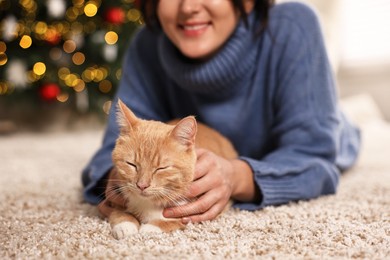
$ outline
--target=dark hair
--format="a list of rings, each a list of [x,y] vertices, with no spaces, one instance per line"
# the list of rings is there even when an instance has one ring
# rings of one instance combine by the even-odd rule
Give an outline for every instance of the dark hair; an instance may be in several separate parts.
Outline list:
[[[152,29],[157,27],[159,29],[160,25],[157,15],[157,7],[159,0],[140,0],[140,9],[143,14],[143,18],[147,26]],[[260,18],[261,25],[258,32],[263,31],[267,25],[269,15],[269,11],[270,7],[274,4],[274,0],[255,0],[254,11],[256,16]],[[247,25],[247,15],[244,8],[244,0],[231,0],[234,6],[240,13],[243,20]]]

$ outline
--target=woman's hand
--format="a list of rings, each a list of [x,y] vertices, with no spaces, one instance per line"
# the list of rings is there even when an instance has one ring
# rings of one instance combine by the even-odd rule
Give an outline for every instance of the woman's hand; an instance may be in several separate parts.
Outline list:
[[[164,217],[171,218],[182,218],[182,223],[195,222],[199,222],[216,218],[225,208],[231,198],[242,200],[250,200],[254,199],[256,189],[254,184],[252,171],[246,163],[240,160],[228,160],[218,156],[210,151],[203,149],[197,149],[197,163],[196,163],[194,180],[190,187],[187,197],[192,198],[198,198],[195,201],[179,207],[169,208],[164,210]]]
[[[121,194],[119,193],[118,188],[119,187],[118,182],[117,172],[115,168],[113,168],[110,172],[107,179],[107,184],[105,190],[105,200],[104,200],[98,204],[98,209],[101,214],[105,217],[109,217],[113,210],[116,209],[120,209],[125,207],[125,200]]]

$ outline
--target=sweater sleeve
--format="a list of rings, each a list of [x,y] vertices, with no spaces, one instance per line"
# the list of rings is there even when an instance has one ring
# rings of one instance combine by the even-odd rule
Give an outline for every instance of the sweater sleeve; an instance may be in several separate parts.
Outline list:
[[[122,76],[118,90],[112,104],[108,119],[108,123],[105,132],[102,145],[92,158],[86,167],[82,170],[82,183],[84,187],[83,194],[86,201],[92,204],[98,204],[104,197],[104,193],[105,185],[103,180],[113,166],[111,155],[114,146],[119,133],[119,129],[116,120],[116,114],[117,100],[119,98],[128,106],[132,109],[135,114],[141,118],[148,119],[166,120],[163,92],[162,89],[152,89],[152,86],[160,86],[152,81],[160,80],[155,77],[148,77],[147,73],[152,70],[152,66],[145,67],[145,64],[153,64],[157,61],[150,62],[149,59],[153,59],[153,53],[154,47],[148,46],[155,41],[153,34],[145,29],[141,29],[134,37],[125,57]],[[148,55],[144,54],[148,51]]]
[[[270,134],[273,147],[272,151],[259,160],[246,157],[240,157],[249,164],[254,173],[254,179],[262,193],[262,201],[258,204],[237,202],[235,206],[242,209],[255,210],[266,206],[283,204],[292,201],[311,199],[323,195],[335,193],[338,185],[340,171],[336,163],[340,154],[340,146],[341,138],[358,138],[355,130],[350,137],[343,135],[347,126],[338,110],[335,84],[324,46],[319,23],[313,11],[304,5],[295,3],[275,7],[273,11],[274,17],[270,22],[270,34],[274,40],[274,63],[275,87],[271,98],[273,106],[273,123]],[[352,157],[356,157],[356,148]]]

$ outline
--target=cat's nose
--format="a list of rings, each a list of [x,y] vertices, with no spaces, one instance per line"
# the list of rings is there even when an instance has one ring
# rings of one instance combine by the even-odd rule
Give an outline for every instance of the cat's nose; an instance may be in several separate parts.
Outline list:
[[[142,191],[143,191],[150,186],[148,183],[141,182],[137,182],[137,187]]]

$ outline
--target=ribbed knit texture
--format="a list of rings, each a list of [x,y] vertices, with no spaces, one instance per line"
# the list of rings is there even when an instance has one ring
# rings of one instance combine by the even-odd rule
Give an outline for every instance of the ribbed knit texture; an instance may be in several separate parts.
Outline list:
[[[195,62],[183,56],[167,37],[162,33],[159,42],[159,49],[160,61],[164,70],[172,80],[182,88],[191,92],[202,94],[206,94],[209,96],[224,98],[236,94],[241,87],[240,83],[248,72],[255,65],[256,54],[257,48],[252,47],[257,43],[253,32],[256,25],[254,14],[250,14],[247,27],[242,20],[231,37],[217,54],[208,60]]]

